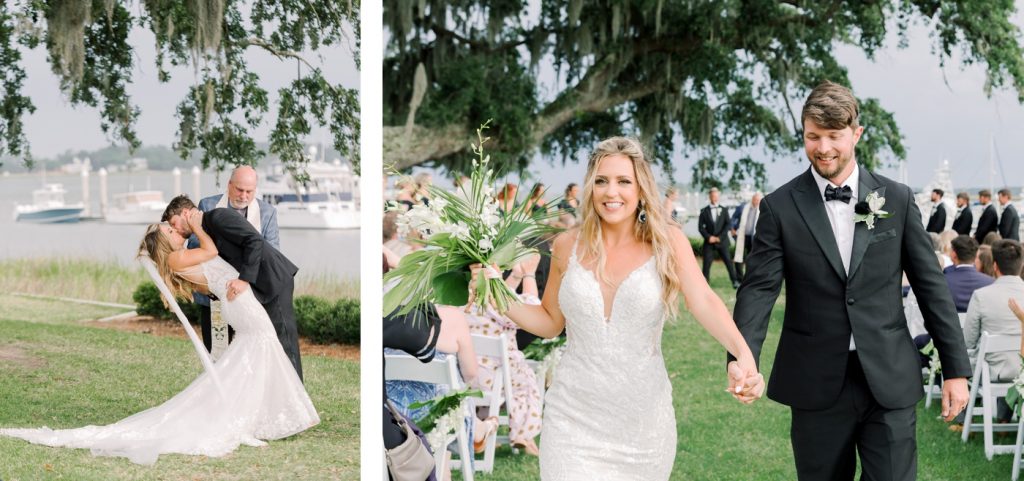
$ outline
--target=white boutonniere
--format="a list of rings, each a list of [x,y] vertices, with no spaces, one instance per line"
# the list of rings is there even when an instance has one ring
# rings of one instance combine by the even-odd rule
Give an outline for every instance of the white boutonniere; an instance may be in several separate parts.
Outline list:
[[[854,222],[864,222],[869,230],[874,228],[876,219],[882,219],[890,217],[892,214],[881,209],[884,205],[886,200],[876,192],[870,192],[864,201],[858,202],[855,206]]]

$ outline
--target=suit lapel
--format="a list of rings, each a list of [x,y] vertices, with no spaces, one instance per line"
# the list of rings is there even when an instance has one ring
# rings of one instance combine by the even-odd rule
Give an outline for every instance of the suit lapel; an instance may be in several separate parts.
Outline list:
[[[862,261],[869,242],[872,235],[872,231],[868,229],[865,222],[857,222],[855,225],[853,245],[851,253],[849,277],[853,277]],[[879,184],[873,175],[862,167],[858,167],[860,170],[859,176],[858,197],[858,202],[864,201],[869,193],[873,192],[877,192],[879,196],[884,197],[885,193],[885,188]],[[882,205],[882,210],[891,211],[891,206]]]
[[[821,249],[829,263],[841,279],[845,281],[847,277],[827,213],[824,206],[824,202],[809,168],[805,173],[799,186],[791,192],[795,203],[810,232]]]

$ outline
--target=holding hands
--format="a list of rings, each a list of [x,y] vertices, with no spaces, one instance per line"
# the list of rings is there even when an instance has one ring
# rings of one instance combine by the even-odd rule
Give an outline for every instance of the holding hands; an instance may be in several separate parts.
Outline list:
[[[763,395],[765,387],[765,382],[762,374],[759,373],[755,364],[752,359],[742,359],[737,361],[733,361],[728,364],[728,371],[729,385],[728,392],[736,399],[745,404],[751,404]]]

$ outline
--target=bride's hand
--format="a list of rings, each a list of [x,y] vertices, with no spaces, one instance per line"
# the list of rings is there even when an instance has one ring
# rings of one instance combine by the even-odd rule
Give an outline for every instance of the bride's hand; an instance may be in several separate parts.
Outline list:
[[[471,279],[469,283],[469,298],[465,307],[465,312],[470,313],[477,297],[476,286],[478,281],[478,277],[482,271],[484,276],[488,279],[501,279],[501,271],[495,263],[485,269],[481,263],[470,264],[471,275]],[[492,301],[490,307],[497,310]]]
[[[197,209],[193,209],[187,214],[186,221],[192,232],[202,231],[202,225],[203,213]]]
[[[762,396],[764,391],[765,385],[763,376],[757,371],[756,364],[752,359],[739,359],[741,360],[729,362],[728,368],[729,386],[728,392],[736,399],[745,404],[751,404]]]

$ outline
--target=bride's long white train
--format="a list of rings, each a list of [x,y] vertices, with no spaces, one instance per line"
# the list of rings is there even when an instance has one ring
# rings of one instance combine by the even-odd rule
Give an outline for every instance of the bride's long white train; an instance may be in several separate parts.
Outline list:
[[[231,453],[241,445],[260,446],[267,440],[280,439],[303,431],[319,423],[319,417],[304,387],[280,344],[267,314],[250,289],[232,301],[224,301],[222,315],[235,330],[235,338],[214,367],[223,389],[223,397],[209,373],[202,374],[180,393],[162,404],[109,425],[55,430],[49,428],[21,429],[0,429],[0,434],[48,446],[90,449],[96,456],[121,456],[139,464],[154,464],[160,454],[171,453],[217,457]],[[224,287],[229,279],[237,278],[237,272],[221,258],[217,257],[201,265],[213,292],[222,299],[227,299]]]

